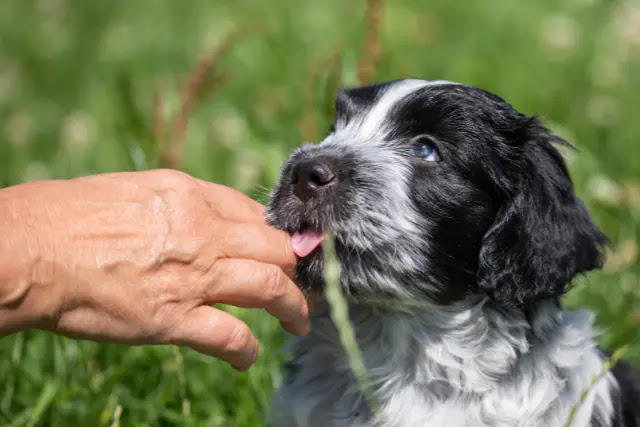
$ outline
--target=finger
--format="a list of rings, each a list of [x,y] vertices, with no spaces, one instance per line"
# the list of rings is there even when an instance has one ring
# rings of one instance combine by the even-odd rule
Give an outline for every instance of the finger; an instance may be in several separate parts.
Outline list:
[[[242,224],[227,222],[217,231],[215,244],[217,252],[223,251],[224,257],[249,259],[279,266],[289,274],[294,271],[297,260],[292,248],[290,236],[286,233],[271,227],[254,224]]]
[[[309,311],[310,312],[314,312],[318,307],[321,303],[321,298],[316,295],[311,294],[307,299],[307,303]]]
[[[284,273],[280,268],[274,265],[251,260],[229,258],[217,261],[212,271],[211,284],[207,296],[208,302],[213,303],[219,302],[249,308],[263,308],[281,321],[282,325],[288,332],[298,335],[304,335],[308,333],[310,328],[307,303],[301,291]]]
[[[249,223],[266,224],[266,220],[264,214],[264,206],[235,189],[194,178],[202,190],[204,197],[214,208],[217,214],[223,218],[231,221]]]
[[[212,207],[220,217],[233,221],[266,224],[263,206],[240,192],[231,188],[199,179],[182,172],[158,169],[141,172],[123,172],[98,175],[99,179],[107,179],[120,178],[132,183],[142,184],[159,191],[163,191],[169,188],[186,188],[195,184]]]
[[[198,306],[188,313],[185,319],[176,325],[171,340],[173,344],[190,347],[199,352],[219,358],[227,362],[236,369],[243,371],[249,368],[256,360],[259,348],[258,341],[245,323],[225,312],[208,306]]]

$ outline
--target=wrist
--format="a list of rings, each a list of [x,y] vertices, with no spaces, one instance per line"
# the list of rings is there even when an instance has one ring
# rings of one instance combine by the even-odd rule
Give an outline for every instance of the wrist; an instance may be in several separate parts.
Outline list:
[[[40,207],[37,201],[38,183],[32,183],[0,190],[0,336],[32,328],[48,328],[55,320],[57,310],[56,306],[57,296],[53,285],[52,262],[42,256],[42,224],[44,219],[37,211]]]

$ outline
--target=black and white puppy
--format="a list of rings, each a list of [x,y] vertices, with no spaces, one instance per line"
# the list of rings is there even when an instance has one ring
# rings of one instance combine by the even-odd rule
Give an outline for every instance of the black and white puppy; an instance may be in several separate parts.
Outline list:
[[[308,336],[294,339],[290,348],[293,356],[287,379],[276,397],[272,415],[279,426],[431,426],[564,426],[576,405],[572,426],[638,426],[640,418],[640,377],[621,363],[594,385],[580,405],[580,396],[602,369],[605,356],[595,347],[592,317],[588,312],[564,312],[558,301],[576,275],[600,266],[605,238],[575,194],[565,164],[553,144],[564,142],[549,133],[536,119],[520,114],[502,99],[479,88],[442,81],[406,80],[340,91],[337,96],[335,126],[321,144],[303,146],[292,153],[273,192],[267,212],[269,223],[292,234],[293,248],[300,257],[297,270],[299,284],[310,294],[322,295],[322,232],[332,232],[342,270],[340,283],[350,302],[350,316],[382,411],[371,415],[351,371],[324,303],[313,313],[313,330]]]

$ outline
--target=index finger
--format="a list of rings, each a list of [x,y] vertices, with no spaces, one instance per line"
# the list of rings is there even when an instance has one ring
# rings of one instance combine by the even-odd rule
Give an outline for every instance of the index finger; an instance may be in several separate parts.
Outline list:
[[[84,179],[98,180],[124,178],[132,184],[144,184],[157,191],[175,187],[184,189],[187,182],[193,186],[194,182],[206,200],[219,216],[230,221],[258,223],[266,224],[264,213],[264,206],[238,191],[226,186],[199,179],[182,172],[163,170],[150,170],[142,172],[125,172],[111,173],[92,176]]]
[[[223,257],[249,259],[279,266],[289,274],[295,270],[297,259],[293,251],[290,237],[287,233],[265,225],[253,224],[241,224],[228,222],[217,230],[214,240],[218,240],[214,244],[218,252],[223,251]]]
[[[241,192],[232,188],[222,185],[209,182],[195,178],[200,187],[205,198],[222,218],[232,221],[262,224],[266,224],[263,205],[245,195]]]

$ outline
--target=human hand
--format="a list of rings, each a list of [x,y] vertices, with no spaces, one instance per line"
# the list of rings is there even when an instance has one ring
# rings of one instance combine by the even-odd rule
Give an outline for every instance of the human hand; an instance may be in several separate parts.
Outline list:
[[[240,370],[248,369],[258,354],[258,342],[245,323],[211,305],[217,303],[263,308],[279,319],[286,330],[295,334],[305,334],[309,330],[308,309],[305,299],[291,279],[296,261],[288,235],[265,224],[262,205],[229,188],[205,182],[175,171],[158,170],[154,171],[97,175],[66,181],[48,181],[32,183],[0,190],[0,228],[9,223],[11,228],[0,241],[0,334],[35,327],[78,338],[132,344],[179,344],[221,358]]]

